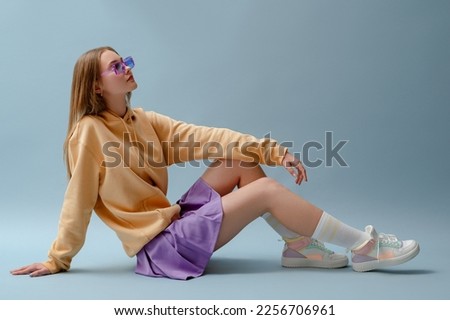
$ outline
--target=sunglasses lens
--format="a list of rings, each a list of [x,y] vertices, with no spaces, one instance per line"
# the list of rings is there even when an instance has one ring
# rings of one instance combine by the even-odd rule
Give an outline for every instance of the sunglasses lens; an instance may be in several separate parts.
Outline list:
[[[124,70],[122,62],[118,62],[114,64],[114,69],[113,69],[116,75],[123,73],[124,73]]]
[[[131,69],[135,66],[133,58],[130,56],[128,57],[126,57],[123,61],[124,64]]]

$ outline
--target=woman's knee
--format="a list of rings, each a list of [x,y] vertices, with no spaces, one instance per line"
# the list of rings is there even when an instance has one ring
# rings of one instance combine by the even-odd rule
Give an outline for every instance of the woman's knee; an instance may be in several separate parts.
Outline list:
[[[255,182],[264,194],[266,196],[270,196],[275,195],[279,192],[285,189],[285,187],[280,183],[276,180],[270,177],[262,177],[255,181]]]

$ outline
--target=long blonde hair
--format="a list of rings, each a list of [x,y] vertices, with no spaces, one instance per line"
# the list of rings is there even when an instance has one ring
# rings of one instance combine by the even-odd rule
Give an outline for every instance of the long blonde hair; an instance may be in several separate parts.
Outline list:
[[[70,178],[71,174],[69,165],[68,144],[74,130],[78,122],[86,115],[96,115],[106,109],[106,104],[101,94],[96,92],[96,87],[97,83],[100,78],[100,59],[103,52],[108,51],[112,51],[118,54],[112,47],[105,46],[89,50],[79,57],[74,67],[71,92],[69,116],[67,135],[64,144],[64,158],[66,165],[68,177]],[[127,94],[127,105],[131,98],[131,92]]]

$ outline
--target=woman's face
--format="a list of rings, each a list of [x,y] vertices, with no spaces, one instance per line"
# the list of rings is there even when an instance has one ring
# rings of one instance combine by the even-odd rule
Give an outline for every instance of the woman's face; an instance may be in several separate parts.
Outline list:
[[[137,84],[135,81],[130,67],[125,67],[124,73],[114,73],[115,66],[120,66],[121,61],[123,64],[122,58],[118,54],[113,51],[106,50],[108,51],[103,52],[100,59],[100,72],[101,76],[100,80],[99,85],[100,92],[104,98],[110,98],[117,97],[123,99],[126,94],[132,91],[137,88]]]

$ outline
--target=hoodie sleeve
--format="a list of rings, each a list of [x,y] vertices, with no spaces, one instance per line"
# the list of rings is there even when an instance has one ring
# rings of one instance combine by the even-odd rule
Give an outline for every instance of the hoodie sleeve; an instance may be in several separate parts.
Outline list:
[[[168,165],[195,160],[208,159],[231,159],[251,163],[258,163],[272,166],[281,165],[288,148],[279,144],[274,140],[269,137],[259,139],[251,135],[242,133],[225,128],[218,128],[194,125],[172,119],[166,116],[153,112],[146,112],[147,116],[151,123],[163,147],[163,151]]]
[[[75,133],[69,144],[69,165],[71,173],[71,177],[68,183],[61,211],[57,236],[49,251],[49,259],[43,264],[53,273],[69,269],[73,257],[77,254],[84,244],[88,225],[91,217],[92,211],[97,201],[99,184],[99,175],[100,167],[98,161]]]

